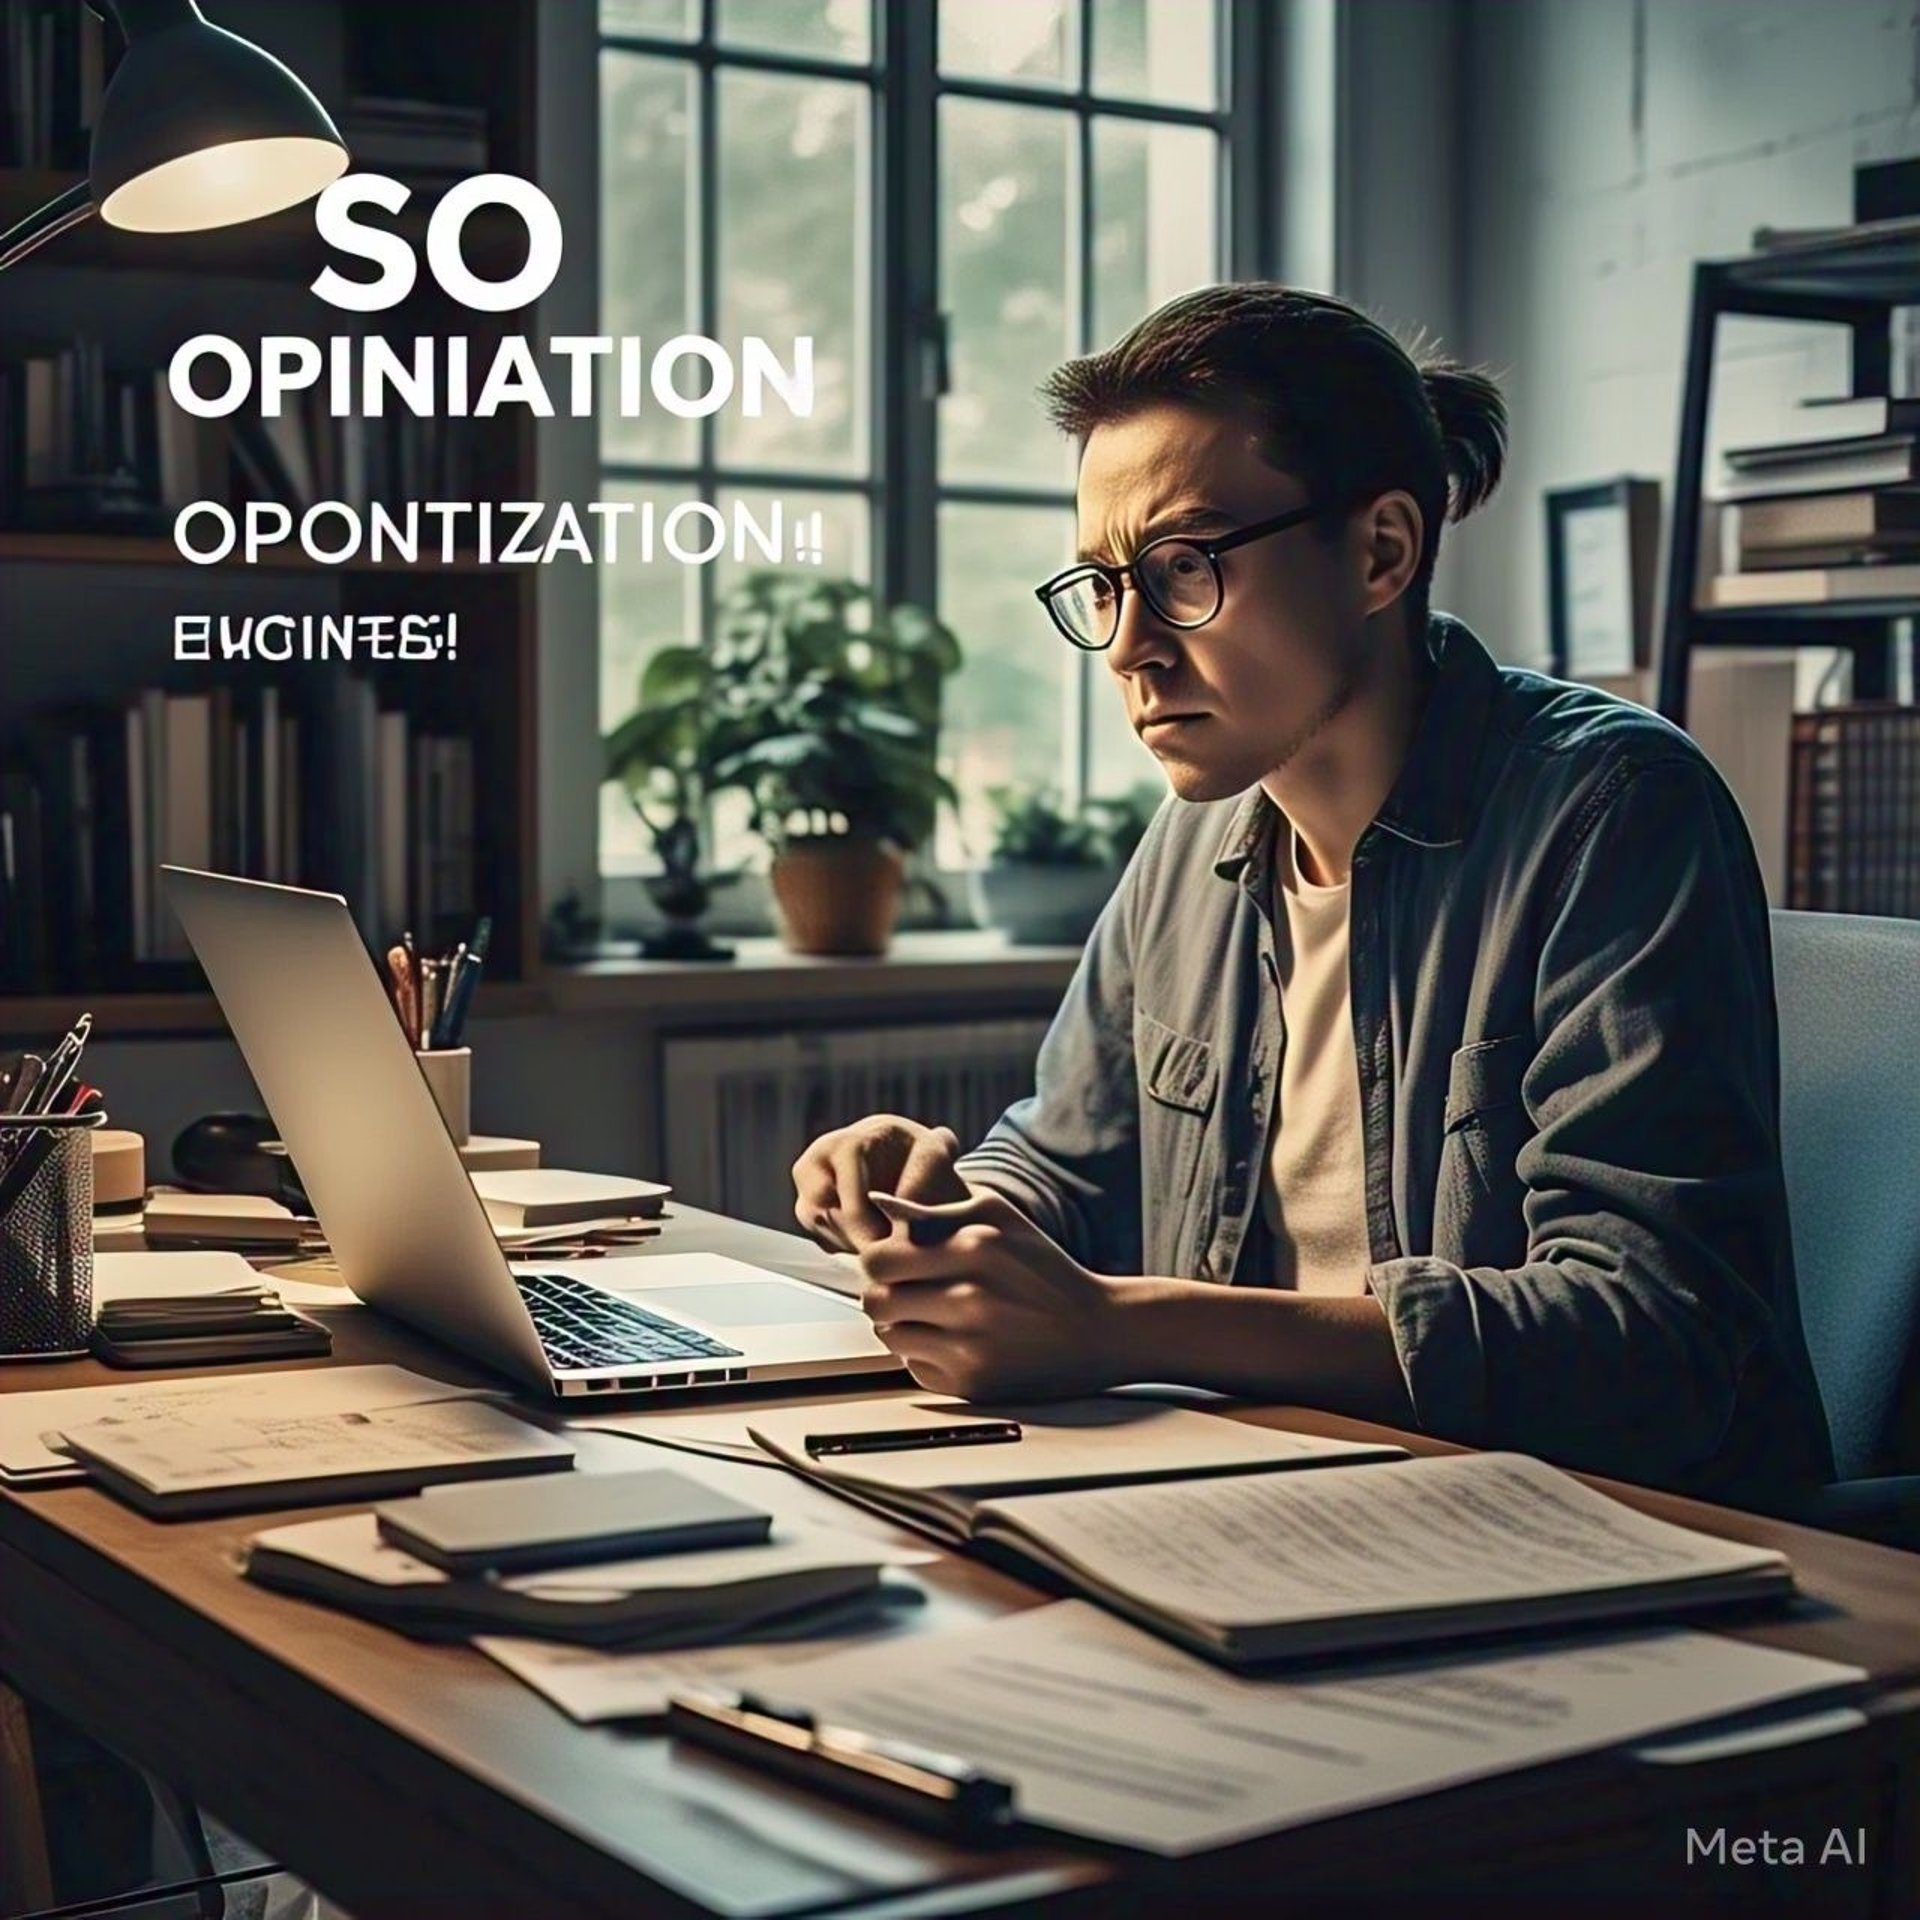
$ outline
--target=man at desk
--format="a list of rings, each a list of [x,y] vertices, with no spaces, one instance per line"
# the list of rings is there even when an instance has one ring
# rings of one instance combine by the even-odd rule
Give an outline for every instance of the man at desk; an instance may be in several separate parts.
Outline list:
[[[1046,384],[1053,419],[1079,442],[1079,562],[1039,589],[1060,638],[1103,654],[1133,724],[1173,787],[1093,935],[1039,1057],[1036,1089],[963,1158],[950,1131],[880,1115],[817,1140],[795,1166],[798,1219],[824,1240],[861,1251],[874,1324],[924,1387],[978,1399],[1059,1396],[1151,1379],[1327,1408],[1619,1476],[1760,1502],[1829,1474],[1828,1445],[1798,1321],[1778,1138],[1776,1024],[1764,885],[1736,802],[1688,736],[1636,705],[1496,664],[1471,630],[1427,605],[1442,521],[1478,507],[1499,480],[1506,411],[1489,378],[1401,345],[1343,302],[1268,284],[1183,295]]]

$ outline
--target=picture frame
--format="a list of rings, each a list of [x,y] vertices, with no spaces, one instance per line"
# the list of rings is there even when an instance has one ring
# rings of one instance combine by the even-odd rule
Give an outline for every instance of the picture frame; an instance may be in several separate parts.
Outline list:
[[[1608,481],[1548,490],[1545,494],[1550,669],[1556,677],[1577,680],[1626,677],[1651,664],[1654,592],[1660,527],[1660,482],[1624,475]]]

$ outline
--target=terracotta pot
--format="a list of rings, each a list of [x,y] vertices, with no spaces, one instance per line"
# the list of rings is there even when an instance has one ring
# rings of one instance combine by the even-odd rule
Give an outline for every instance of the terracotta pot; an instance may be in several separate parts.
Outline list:
[[[824,837],[790,840],[772,860],[771,878],[784,940],[797,953],[842,956],[878,956],[886,951],[897,915],[904,878],[904,864],[898,851],[886,843],[864,838]]]

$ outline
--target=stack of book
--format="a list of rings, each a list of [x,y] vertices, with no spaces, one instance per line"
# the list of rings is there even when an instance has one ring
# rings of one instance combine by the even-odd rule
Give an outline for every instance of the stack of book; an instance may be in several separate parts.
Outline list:
[[[91,8],[64,0],[0,0],[0,165],[25,169],[82,170],[87,166],[92,130],[118,48],[110,50],[104,22]]]
[[[477,907],[473,741],[422,730],[406,713],[381,709],[371,682],[337,671],[315,675],[297,690],[268,684],[187,693],[147,690],[123,704],[43,714],[0,762],[0,989],[23,992],[154,986],[153,963],[185,963],[189,950],[152,879],[163,862],[342,892],[369,938],[384,940],[410,924],[431,940],[470,926]]]
[[[97,341],[82,340],[0,362],[0,525],[50,531],[164,532],[178,509],[201,500],[231,506],[259,500],[300,513],[321,501],[340,502],[363,513],[375,503],[393,510],[412,500],[467,500],[475,495],[473,425],[390,412],[377,417],[334,418],[319,386],[294,395],[276,417],[245,411],[220,420],[200,420],[174,404],[164,368],[110,366]]]
[[[1799,433],[1787,440],[1729,450],[1724,456],[1728,481],[1720,496],[1729,506],[1722,571],[1710,584],[1707,605],[1726,608],[1875,601],[1920,596],[1920,399],[1868,396],[1810,402],[1800,409]]]
[[[1863,704],[1799,714],[1793,720],[1789,823],[1789,907],[1920,919],[1920,707]]]

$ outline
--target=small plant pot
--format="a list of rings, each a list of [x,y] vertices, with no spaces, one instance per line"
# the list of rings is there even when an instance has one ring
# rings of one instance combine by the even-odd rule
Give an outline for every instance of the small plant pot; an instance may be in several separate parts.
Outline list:
[[[898,912],[904,877],[904,863],[898,851],[884,842],[857,837],[823,837],[789,840],[774,857],[770,874],[784,940],[791,950],[807,955],[876,956],[886,952]]]
[[[971,874],[970,889],[976,919],[1000,931],[1011,945],[1083,946],[1119,877],[1111,867],[1070,866],[1003,861]]]

